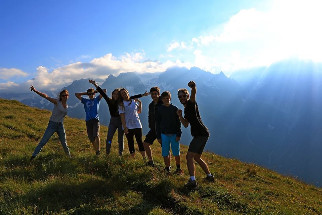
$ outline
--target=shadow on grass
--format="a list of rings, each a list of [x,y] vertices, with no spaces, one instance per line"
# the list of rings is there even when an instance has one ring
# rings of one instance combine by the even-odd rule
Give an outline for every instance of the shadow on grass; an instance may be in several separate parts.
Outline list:
[[[90,179],[85,182],[77,184],[74,181],[73,184],[66,184],[62,182],[57,181],[39,189],[31,191],[20,198],[26,203],[25,207],[37,205],[39,212],[51,211],[52,212],[58,212],[63,210],[67,210],[80,207],[81,205],[88,204],[99,198],[106,199],[113,198],[112,192],[114,188],[107,182],[103,180],[95,179]]]
[[[93,156],[83,157],[69,158],[63,154],[46,154],[37,156],[34,160],[30,161],[30,158],[25,156],[12,156],[5,159],[0,163],[4,165],[5,170],[0,173],[1,178],[23,179],[27,181],[33,181],[44,180],[54,175],[56,176],[71,175],[82,174],[86,174],[97,175],[105,178],[109,178],[111,174],[111,169],[109,164],[103,159],[99,159]]]

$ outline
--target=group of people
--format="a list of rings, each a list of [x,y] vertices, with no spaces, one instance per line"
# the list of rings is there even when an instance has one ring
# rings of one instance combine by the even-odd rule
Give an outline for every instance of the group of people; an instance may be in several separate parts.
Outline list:
[[[180,152],[181,124],[186,128],[190,125],[193,138],[191,142],[186,156],[188,169],[190,177],[186,186],[192,188],[197,186],[195,175],[195,162],[197,162],[206,174],[205,180],[213,182],[215,177],[210,173],[207,163],[201,157],[203,151],[209,137],[209,132],[206,126],[202,122],[196,100],[196,93],[197,91],[195,82],[191,81],[187,84],[191,90],[191,95],[186,88],[178,89],[178,98],[180,102],[184,107],[184,117],[183,111],[171,103],[171,93],[165,90],[161,95],[159,87],[152,87],[149,92],[132,96],[130,96],[128,91],[124,88],[120,88],[113,90],[111,98],[106,94],[106,90],[101,88],[93,79],[88,81],[94,85],[96,89],[90,88],[85,92],[75,93],[75,96],[83,103],[86,116],[86,124],[88,137],[97,155],[101,154],[99,133],[100,127],[98,111],[102,96],[108,104],[110,115],[110,119],[106,142],[106,154],[110,153],[113,136],[117,129],[118,133],[119,155],[122,156],[124,148],[123,136],[126,135],[130,156],[135,157],[134,136],[138,145],[139,151],[143,158],[148,157],[147,165],[154,166],[151,145],[157,140],[161,144],[165,167],[165,172],[170,173],[171,169],[170,160],[170,146],[176,163],[176,174],[183,174],[180,164]],[[31,86],[30,89],[42,97],[53,103],[54,107],[46,130],[41,140],[35,149],[31,157],[31,161],[35,158],[52,135],[56,132],[58,136],[66,154],[71,157],[67,142],[63,121],[68,109],[67,101],[69,94],[66,89],[60,92],[58,98],[52,98]],[[142,125],[139,116],[142,110],[142,103],[139,98],[149,95],[153,98],[149,106],[148,120],[149,130],[143,142],[142,140]],[[96,92],[100,94],[95,97]]]

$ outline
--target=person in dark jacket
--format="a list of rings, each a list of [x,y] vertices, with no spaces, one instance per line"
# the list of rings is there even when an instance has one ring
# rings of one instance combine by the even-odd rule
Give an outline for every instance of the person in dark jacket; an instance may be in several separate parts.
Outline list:
[[[171,93],[168,91],[166,91],[161,94],[163,104],[158,108],[156,128],[158,141],[162,144],[162,156],[164,157],[165,169],[169,174],[171,168],[170,161],[170,145],[171,147],[172,153],[175,158],[176,162],[176,168],[177,166],[176,173],[179,174],[183,173],[180,167],[180,143],[179,143],[181,136],[181,124],[177,112],[178,108],[170,103],[171,99]]]
[[[155,86],[150,89],[150,93],[152,100],[153,101],[149,104],[148,121],[149,127],[150,129],[146,136],[146,137],[143,144],[148,158],[149,160],[147,163],[147,165],[152,166],[154,166],[151,147],[150,147],[157,138],[156,133],[156,120],[155,120],[158,107],[162,104],[161,98],[160,95],[160,91],[159,87]]]

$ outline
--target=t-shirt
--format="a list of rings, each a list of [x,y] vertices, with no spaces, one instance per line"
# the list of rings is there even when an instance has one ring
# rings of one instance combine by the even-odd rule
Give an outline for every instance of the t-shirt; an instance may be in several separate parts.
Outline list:
[[[131,100],[127,101],[123,101],[124,106],[124,110],[122,106],[119,106],[119,113],[121,114],[125,114],[125,119],[126,125],[128,129],[142,128],[142,124],[141,124],[139,116],[137,111],[138,109],[138,105],[134,100]]]
[[[187,119],[190,124],[191,128],[191,135],[194,136],[209,136],[209,132],[208,129],[203,123],[200,116],[197,103],[190,100],[189,99],[184,109],[184,118]]]
[[[81,101],[84,105],[84,107],[86,114],[86,121],[88,121],[92,119],[96,119],[99,120],[98,112],[99,108],[100,98],[101,100],[100,96],[98,96],[93,99],[89,99],[85,98],[82,97]]]
[[[65,108],[63,106],[61,102],[61,100],[60,102],[58,99],[57,104],[55,104],[53,109],[52,114],[49,120],[49,121],[58,122],[63,122],[64,118],[67,114],[67,110],[68,106]]]

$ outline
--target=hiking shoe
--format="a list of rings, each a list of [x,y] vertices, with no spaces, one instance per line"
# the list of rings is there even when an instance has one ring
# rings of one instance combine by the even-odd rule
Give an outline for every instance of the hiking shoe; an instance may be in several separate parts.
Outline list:
[[[155,167],[154,166],[154,162],[151,160],[147,162],[147,166]]]
[[[181,169],[176,169],[175,174],[180,175],[184,174],[183,173],[183,170]]]
[[[35,157],[36,156],[31,156],[30,159],[31,162]]]
[[[100,155],[100,151],[96,151],[96,155],[99,156]]]
[[[210,182],[214,182],[214,176],[213,175],[209,176],[207,174],[207,178],[206,176],[205,180]]]
[[[193,180],[189,179],[187,183],[186,182],[185,187],[190,188],[188,189],[192,189],[197,187],[197,184],[196,180]]]

